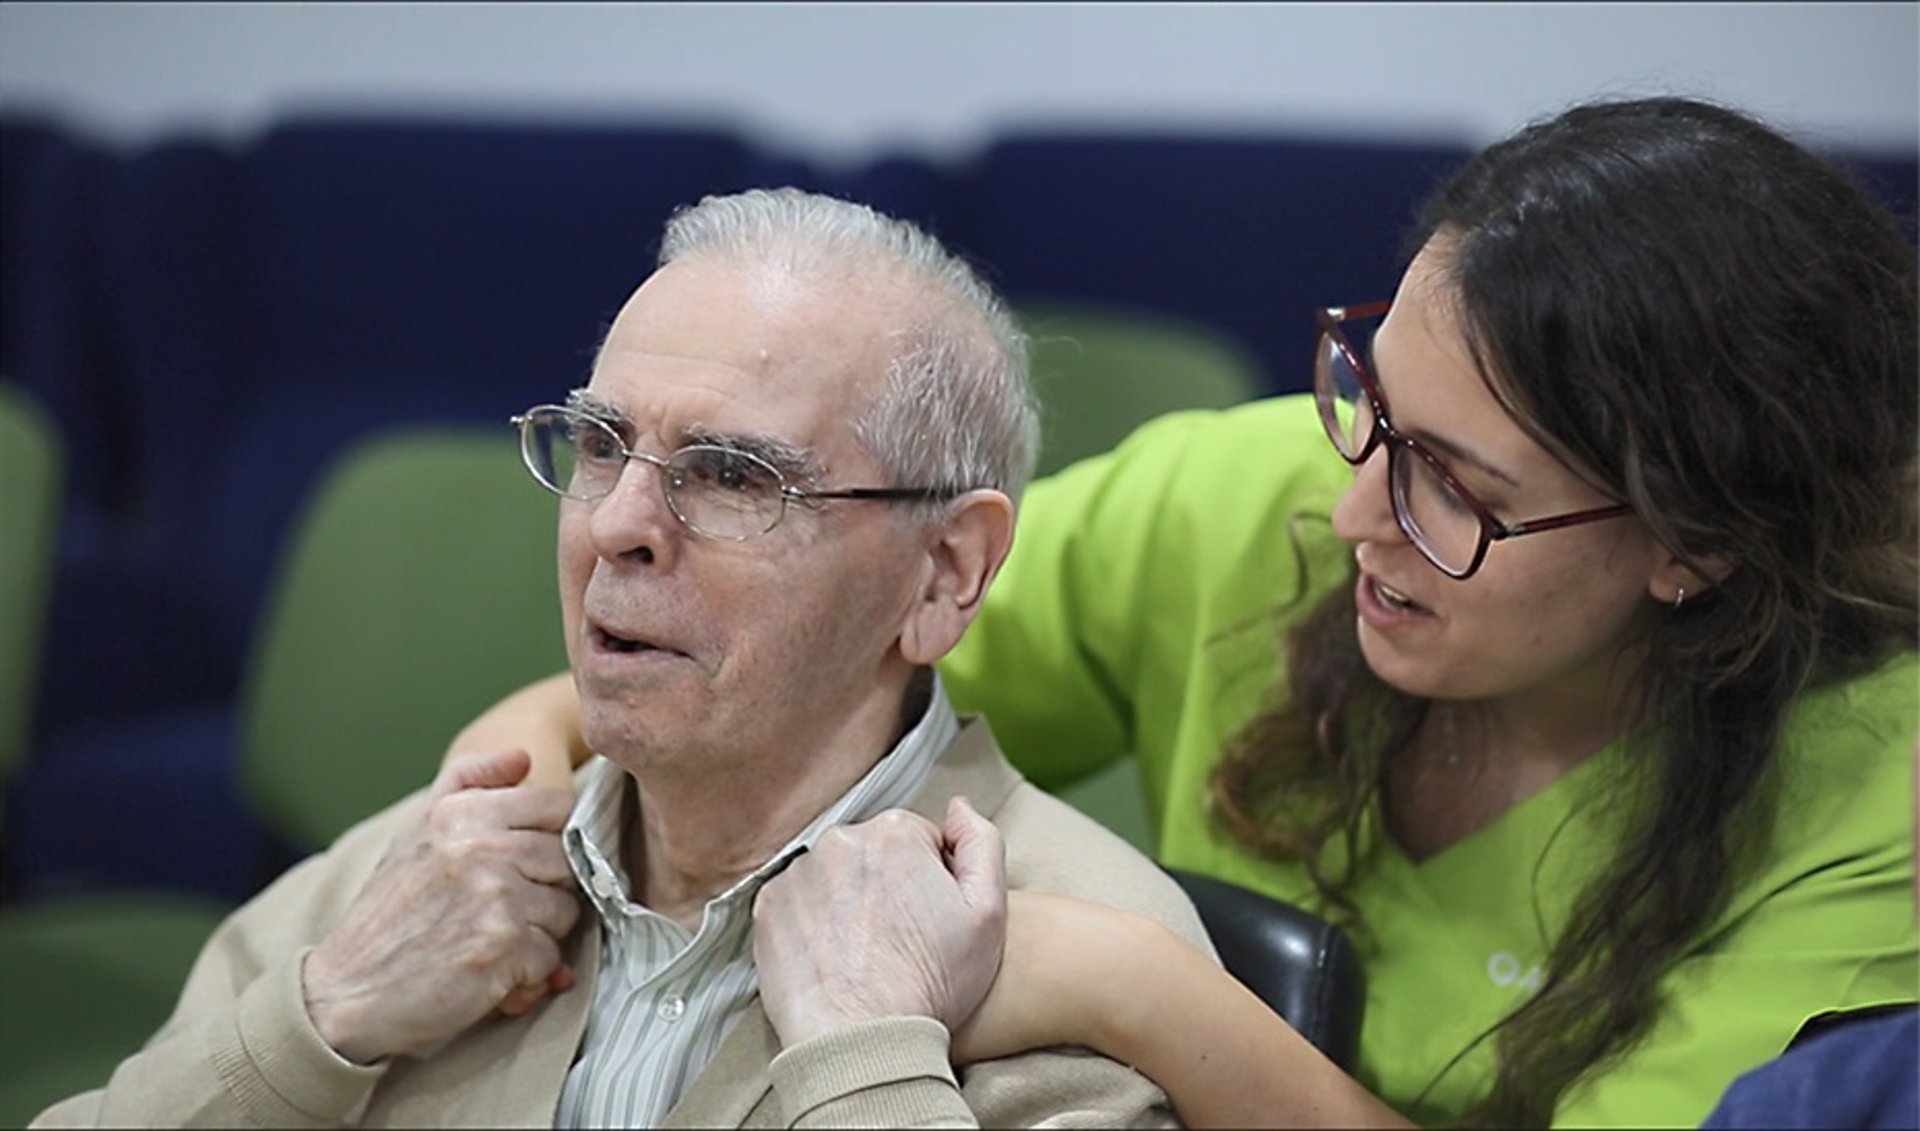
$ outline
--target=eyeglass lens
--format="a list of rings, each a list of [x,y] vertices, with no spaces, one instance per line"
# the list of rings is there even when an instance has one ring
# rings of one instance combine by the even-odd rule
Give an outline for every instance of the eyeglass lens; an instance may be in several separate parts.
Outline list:
[[[680,449],[665,459],[635,454],[659,468],[663,491],[671,510],[687,525],[707,536],[736,540],[764,533],[779,521],[786,507],[782,480],[776,469],[752,454],[717,446],[695,445]],[[528,466],[547,488],[575,500],[590,501],[611,493],[629,458],[621,437],[610,426],[585,415],[546,410],[530,413],[524,433]]]
[[[1393,493],[1396,509],[1410,538],[1437,566],[1457,575],[1471,566],[1479,552],[1483,529],[1479,516],[1434,468],[1424,454],[1397,444],[1390,458]]]
[[[1480,517],[1424,452],[1401,442],[1388,442],[1391,501],[1399,523],[1418,549],[1443,570],[1457,574],[1469,568],[1478,554],[1483,531]],[[1316,398],[1331,443],[1351,462],[1365,449],[1377,426],[1364,381],[1331,331],[1320,335],[1314,373]],[[1338,324],[1339,332],[1362,365],[1369,359],[1373,337],[1385,315],[1345,319]]]
[[[1319,338],[1314,377],[1323,421],[1330,439],[1342,455],[1353,461],[1365,447],[1374,429],[1373,413],[1360,378],[1332,332],[1323,331]],[[1364,351],[1371,339],[1371,331],[1378,318],[1349,320],[1340,324],[1341,332],[1358,351]]]

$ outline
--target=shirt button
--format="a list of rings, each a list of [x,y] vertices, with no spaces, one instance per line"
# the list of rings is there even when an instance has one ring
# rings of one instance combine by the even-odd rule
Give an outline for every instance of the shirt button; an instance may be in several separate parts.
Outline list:
[[[677,995],[670,995],[659,1002],[657,1013],[660,1019],[667,1022],[677,1021],[685,1012],[685,1002],[683,998]]]
[[[592,889],[603,899],[613,899],[618,889],[613,877],[603,872],[596,872],[591,881]]]

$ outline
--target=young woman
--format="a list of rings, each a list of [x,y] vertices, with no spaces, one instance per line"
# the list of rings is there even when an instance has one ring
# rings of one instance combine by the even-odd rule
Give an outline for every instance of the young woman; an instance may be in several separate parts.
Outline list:
[[[1323,311],[1313,395],[1167,418],[1030,491],[1012,556],[967,639],[941,670],[956,703],[987,714],[1008,753],[1041,785],[1138,753],[1164,863],[1252,886],[1346,922],[1360,944],[1370,986],[1359,1065],[1348,1078],[1204,960],[1116,913],[1039,897],[1014,900],[1000,981],[956,1050],[963,1058],[1036,1042],[1079,1041],[1128,1058],[1167,1087],[1189,1122],[1693,1124],[1738,1074],[1778,1053],[1810,1017],[1916,996],[1911,789],[1918,694],[1915,255],[1897,223],[1840,173],[1746,115],[1690,100],[1653,99],[1583,105],[1490,147],[1458,172],[1423,210],[1411,262],[1392,302]],[[456,749],[525,745],[552,758],[574,744],[564,679],[526,690],[474,724]]]

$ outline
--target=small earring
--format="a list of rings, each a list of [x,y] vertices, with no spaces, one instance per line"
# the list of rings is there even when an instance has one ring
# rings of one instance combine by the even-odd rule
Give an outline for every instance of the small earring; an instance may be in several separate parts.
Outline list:
[[[1678,612],[1681,608],[1685,598],[1686,594],[1684,587],[1679,587],[1677,591],[1671,607],[1673,612]]]

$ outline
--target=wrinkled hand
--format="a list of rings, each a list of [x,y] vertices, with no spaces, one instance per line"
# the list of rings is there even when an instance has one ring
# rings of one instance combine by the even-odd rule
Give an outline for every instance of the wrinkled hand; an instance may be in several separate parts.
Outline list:
[[[543,787],[564,791],[570,800],[575,798],[573,777],[574,769],[570,751],[562,747],[527,751],[533,764],[519,785]],[[543,981],[518,986],[498,1005],[498,1012],[506,1016],[518,1016],[529,1011],[550,993],[559,994],[573,987],[575,981],[571,969],[561,964]]]
[[[879,1017],[915,1015],[933,1017],[953,1029],[973,1011],[992,982],[1001,959],[1006,913],[1005,851],[998,830],[961,798],[951,801],[943,828],[907,811],[893,810],[862,824],[829,829],[808,852],[762,889],[754,905],[754,950],[763,1004],[784,1045],[792,1045],[847,1023]]]
[[[460,758],[443,767],[413,823],[396,838],[343,919],[308,955],[301,974],[308,1012],[320,1034],[343,1057],[361,1063],[424,1050],[459,1033],[501,1005],[531,1008],[527,990],[508,1001],[516,987],[565,989],[572,982],[558,949],[580,913],[574,882],[559,836],[572,806],[569,791],[518,785],[528,772],[528,755],[515,751]]]

